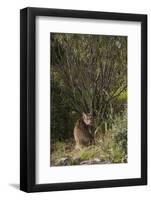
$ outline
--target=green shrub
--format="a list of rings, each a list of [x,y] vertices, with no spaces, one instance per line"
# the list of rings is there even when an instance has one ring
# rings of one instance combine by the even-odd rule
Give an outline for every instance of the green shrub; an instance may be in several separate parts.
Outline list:
[[[117,152],[120,152],[121,155],[124,161],[125,157],[127,157],[127,113],[124,113],[123,116],[117,116],[115,119],[112,131],[113,136],[113,140],[116,145],[113,148],[114,151],[117,155]]]

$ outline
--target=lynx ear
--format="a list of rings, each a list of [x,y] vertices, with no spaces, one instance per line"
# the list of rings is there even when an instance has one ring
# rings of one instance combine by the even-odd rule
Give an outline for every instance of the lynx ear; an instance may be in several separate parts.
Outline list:
[[[82,114],[83,118],[86,118],[86,114],[83,112]]]

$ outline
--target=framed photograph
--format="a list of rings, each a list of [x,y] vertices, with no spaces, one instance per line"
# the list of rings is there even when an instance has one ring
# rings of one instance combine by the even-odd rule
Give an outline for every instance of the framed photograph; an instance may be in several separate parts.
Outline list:
[[[97,188],[142,185],[147,185],[147,15],[139,14],[113,13],[76,10],[70,10],[39,8],[26,8],[21,10],[20,15],[20,189],[27,192],[33,192],[63,190]]]

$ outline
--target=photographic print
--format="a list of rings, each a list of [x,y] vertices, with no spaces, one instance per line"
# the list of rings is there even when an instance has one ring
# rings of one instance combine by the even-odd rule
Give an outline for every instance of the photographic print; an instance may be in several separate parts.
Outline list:
[[[82,165],[120,163],[127,163],[128,159],[127,150],[128,146],[127,135],[127,98],[128,94],[127,87],[127,36],[109,35],[76,34],[72,33],[50,33],[50,117],[50,166],[63,166]]]
[[[75,10],[28,7],[20,10],[20,190],[27,192],[36,192],[115,187],[147,185],[147,15],[141,14],[104,12],[81,10]]]

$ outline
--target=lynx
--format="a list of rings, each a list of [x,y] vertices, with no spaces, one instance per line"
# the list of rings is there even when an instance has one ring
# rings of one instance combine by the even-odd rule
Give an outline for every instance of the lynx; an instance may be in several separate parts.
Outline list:
[[[90,113],[87,114],[83,113],[81,118],[78,120],[77,121],[74,128],[74,137],[76,145],[76,149],[82,149],[84,147],[88,146],[93,143],[94,139],[93,134],[93,124],[94,118],[93,120],[93,115]]]

